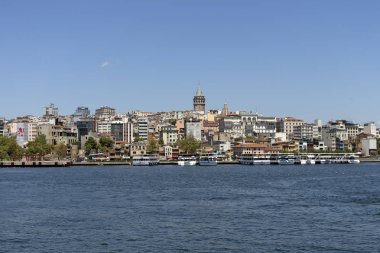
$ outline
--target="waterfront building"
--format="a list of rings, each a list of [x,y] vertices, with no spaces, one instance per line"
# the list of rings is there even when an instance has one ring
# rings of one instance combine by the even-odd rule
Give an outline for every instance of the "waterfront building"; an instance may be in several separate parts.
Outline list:
[[[46,136],[46,140],[48,144],[55,145],[62,143],[66,145],[71,144],[69,145],[73,145],[77,140],[77,129],[75,128],[71,128],[58,125],[44,124],[42,124],[38,126],[38,135],[42,135],[42,134]]]
[[[292,141],[282,141],[276,142],[272,144],[272,148],[279,151],[284,152],[299,152],[299,142],[294,140],[290,140]]]
[[[233,152],[235,156],[240,157],[243,155],[259,155],[257,156],[263,155],[266,153],[265,151],[267,147],[268,146],[260,144],[254,143],[240,143],[232,147]]]
[[[375,137],[366,137],[368,138],[363,138],[361,141],[362,151],[362,155],[367,157],[370,156],[374,156],[378,154],[377,151],[377,141]]]
[[[116,115],[116,111],[115,109],[108,106],[103,106],[99,108],[97,108],[95,114],[96,118],[109,118]]]
[[[141,156],[146,154],[146,149],[147,143],[145,142],[133,142],[135,143],[131,143],[127,146],[129,146],[129,152],[130,157],[137,156]]]
[[[229,141],[219,141],[217,145],[217,147],[218,153],[223,154],[224,154],[231,150],[231,142]]]
[[[328,148],[324,143],[323,141],[317,141],[319,142],[314,145],[314,150],[319,151],[326,151]]]
[[[204,115],[205,113],[205,105],[206,101],[205,96],[204,96],[200,86],[199,84],[196,94],[193,99],[193,103],[194,111],[196,112]]]
[[[172,160],[173,158],[173,148],[170,146],[164,146],[162,149],[161,153],[160,151],[160,156],[165,160]]]

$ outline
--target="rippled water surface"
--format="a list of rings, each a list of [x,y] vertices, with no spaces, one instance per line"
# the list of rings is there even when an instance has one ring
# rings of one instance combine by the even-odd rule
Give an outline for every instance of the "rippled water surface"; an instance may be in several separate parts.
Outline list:
[[[380,252],[380,164],[352,165],[280,166],[240,166],[194,167],[182,168],[175,166],[138,167],[100,167],[0,169],[0,252]]]

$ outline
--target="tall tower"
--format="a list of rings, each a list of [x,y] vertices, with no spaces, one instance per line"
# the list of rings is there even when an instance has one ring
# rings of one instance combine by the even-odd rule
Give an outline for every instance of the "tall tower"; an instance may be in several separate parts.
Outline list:
[[[222,115],[228,115],[229,113],[227,102],[225,102],[224,105],[222,112]]]
[[[205,97],[202,92],[200,84],[197,89],[196,94],[193,99],[194,112],[195,111],[204,114],[205,114],[205,101],[206,103]]]

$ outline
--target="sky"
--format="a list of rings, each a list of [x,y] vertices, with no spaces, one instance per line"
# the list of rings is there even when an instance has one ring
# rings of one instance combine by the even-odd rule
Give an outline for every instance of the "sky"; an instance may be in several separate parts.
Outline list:
[[[0,115],[9,119],[21,115],[41,116],[45,106],[54,102],[62,115],[72,114],[78,106],[88,106],[93,113],[97,107],[105,105],[113,107],[121,114],[137,109],[144,111],[168,111],[192,109],[192,100],[199,82],[206,97],[206,109],[221,109],[226,101],[231,111],[244,110],[278,117],[293,116],[310,122],[317,118],[322,120],[345,119],[360,123],[373,121],[380,125],[380,98],[380,1],[325,0],[313,1],[297,0],[132,0],[34,0],[1,0],[0,8]]]

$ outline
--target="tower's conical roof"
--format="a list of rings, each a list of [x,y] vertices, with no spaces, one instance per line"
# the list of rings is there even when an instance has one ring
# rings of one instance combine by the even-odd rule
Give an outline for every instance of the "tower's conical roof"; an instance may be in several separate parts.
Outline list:
[[[200,84],[199,84],[196,92],[196,96],[203,96],[203,94]]]

